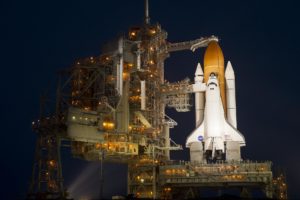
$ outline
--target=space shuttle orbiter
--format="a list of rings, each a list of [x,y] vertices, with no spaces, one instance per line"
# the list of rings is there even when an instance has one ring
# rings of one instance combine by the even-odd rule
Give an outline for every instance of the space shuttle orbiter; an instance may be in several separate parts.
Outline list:
[[[198,64],[195,75],[195,84],[192,86],[195,93],[195,112],[196,128],[188,137],[186,143],[186,147],[190,148],[191,161],[203,162],[219,160],[241,160],[240,151],[240,147],[245,146],[245,140],[243,135],[237,130],[236,113],[235,88],[235,78],[233,69],[230,62],[228,62],[226,70],[224,73],[224,57],[220,47],[216,41],[213,41],[209,43],[204,56],[204,74],[200,65]]]

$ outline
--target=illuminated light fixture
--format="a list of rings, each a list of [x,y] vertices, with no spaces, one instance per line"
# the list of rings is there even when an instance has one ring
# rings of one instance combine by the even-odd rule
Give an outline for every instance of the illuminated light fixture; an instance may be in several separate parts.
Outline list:
[[[100,143],[96,143],[95,145],[96,149],[98,149],[102,146],[101,145]]]
[[[49,163],[50,166],[53,167],[55,166],[55,161],[54,160],[50,160]]]
[[[151,30],[150,31],[151,34],[155,34],[156,32],[157,31],[153,29]]]
[[[125,72],[124,71],[122,75],[123,79],[127,79],[129,75],[127,75],[129,74]]]
[[[76,120],[76,117],[74,116],[72,116],[72,120]]]
[[[113,124],[115,123],[109,122],[103,122],[102,124],[105,129],[113,129],[115,125]]]

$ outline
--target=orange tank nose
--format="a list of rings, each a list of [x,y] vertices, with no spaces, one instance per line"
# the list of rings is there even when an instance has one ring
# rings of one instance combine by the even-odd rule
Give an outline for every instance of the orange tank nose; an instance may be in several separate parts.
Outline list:
[[[208,80],[211,73],[215,73],[218,77],[219,84],[222,102],[224,110],[224,113],[226,113],[226,102],[225,83],[225,77],[224,62],[224,58],[223,53],[217,41],[213,41],[211,42],[210,42],[205,52],[204,57],[204,81],[206,84]]]

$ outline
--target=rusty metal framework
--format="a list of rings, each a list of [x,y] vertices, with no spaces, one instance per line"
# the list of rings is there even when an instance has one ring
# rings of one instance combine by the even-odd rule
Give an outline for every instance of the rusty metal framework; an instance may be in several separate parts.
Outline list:
[[[288,198],[287,193],[287,186],[286,177],[283,172],[280,172],[278,175],[278,176],[273,179],[273,183],[274,197],[277,199],[286,199]]]
[[[66,126],[60,122],[61,119],[57,116],[51,117],[41,118],[32,124],[34,129],[37,133],[36,149],[34,162],[33,167],[32,175],[32,179],[27,198],[30,199],[52,199],[65,198],[67,194],[63,185],[63,181],[61,161],[60,155],[61,139],[61,134],[65,132]]]

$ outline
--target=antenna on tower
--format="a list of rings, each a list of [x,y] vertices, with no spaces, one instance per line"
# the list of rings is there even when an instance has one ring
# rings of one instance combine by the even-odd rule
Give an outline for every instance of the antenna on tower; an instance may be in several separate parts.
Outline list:
[[[145,0],[145,24],[150,24],[149,9],[149,1],[147,0]]]

